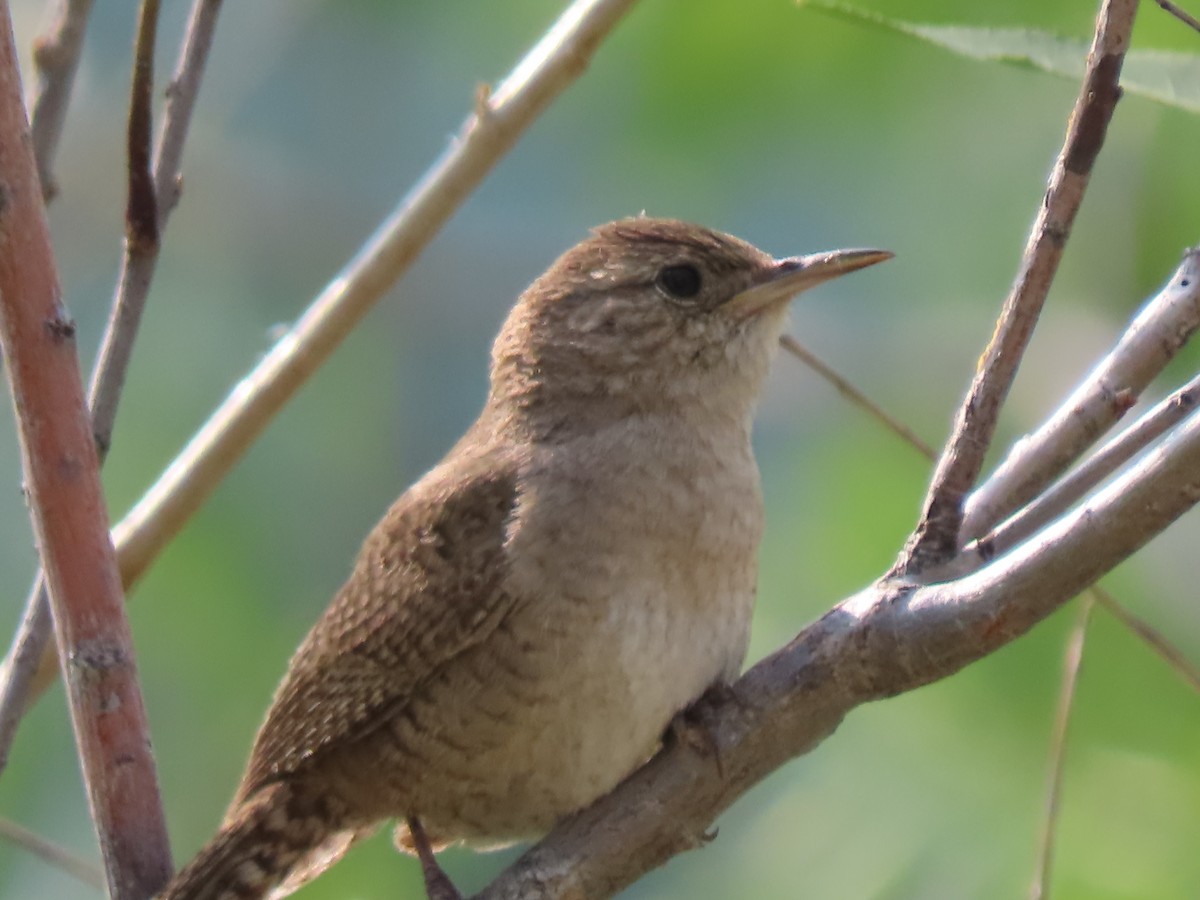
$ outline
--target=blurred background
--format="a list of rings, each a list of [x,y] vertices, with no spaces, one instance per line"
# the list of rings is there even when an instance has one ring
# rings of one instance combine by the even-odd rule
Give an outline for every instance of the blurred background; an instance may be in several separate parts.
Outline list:
[[[781,255],[852,245],[890,247],[896,261],[808,294],[794,307],[792,333],[935,445],[941,442],[1013,276],[1078,84],[1027,70],[977,63],[772,0],[647,0],[625,20],[583,77],[524,138],[334,358],[298,396],[132,593],[131,613],[176,861],[185,861],[213,831],[236,784],[252,737],[290,653],[345,576],[360,540],[395,496],[440,457],[475,415],[485,394],[488,344],[518,291],[594,224],[643,211],[705,222]],[[185,194],[171,221],[105,474],[114,519],[125,512],[219,401],[330,278],[452,138],[469,109],[476,85],[500,79],[561,9],[559,0],[482,5],[474,0],[261,0],[225,5],[184,164]],[[721,819],[719,839],[644,878],[628,897],[1003,898],[1025,895],[1038,849],[1049,732],[1073,604],[1022,640],[945,682],[852,713],[834,736],[757,787]],[[1200,897],[1200,699],[1137,640],[1098,610],[1089,638],[1068,751],[1055,897]],[[768,518],[751,660],[766,654],[889,565],[914,521],[930,467],[789,357],[780,357],[757,426]],[[1200,242],[1200,120],[1132,96],[1121,103],[1046,312],[1004,418],[1002,446],[1041,421],[1175,267],[1182,247]],[[49,213],[66,294],[89,370],[117,271],[124,199],[123,132],[135,3],[96,6],[57,168],[60,192]],[[27,717],[0,785],[0,812],[92,858],[97,857],[60,687]],[[1117,596],[1200,660],[1195,547],[1200,520],[1191,514],[1105,582]],[[863,6],[915,21],[1037,27],[1089,39],[1096,3],[1042,0],[966,5],[950,0],[862,0]],[[0,638],[6,647],[35,566],[11,416],[0,417]],[[422,896],[418,866],[393,851],[385,832],[298,896],[306,899]],[[98,896],[20,850],[0,845],[0,898]],[[1144,3],[1134,46],[1198,50],[1198,36]],[[443,862],[464,892],[480,888],[514,855],[450,851]],[[164,4],[158,63],[161,83],[173,66],[187,4]],[[45,22],[42,2],[12,2],[27,84],[31,43]],[[1172,366],[1176,385],[1197,365],[1194,351]]]

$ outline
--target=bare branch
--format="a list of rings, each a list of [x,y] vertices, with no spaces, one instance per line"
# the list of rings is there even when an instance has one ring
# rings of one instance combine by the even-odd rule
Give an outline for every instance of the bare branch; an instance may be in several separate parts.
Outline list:
[[[105,887],[104,873],[97,866],[77,856],[65,848],[8,819],[0,817],[0,838],[37,856],[51,866],[60,870],[99,891],[103,891]]]
[[[751,786],[792,757],[811,751],[858,705],[910,690],[951,674],[1018,637],[1123,560],[1200,499],[1200,415],[1193,415],[1164,443],[1079,510],[1048,528],[1033,540],[967,578],[928,586],[889,578],[842,602],[782,649],[749,670],[724,697],[713,699],[700,709],[720,762],[686,741],[672,744],[598,803],[560,824],[478,896],[484,900],[608,896],[678,853],[699,845],[714,819]]]
[[[1090,591],[1082,597],[1078,617],[1070,633],[1064,655],[1064,663],[1058,703],[1050,743],[1050,758],[1048,766],[1046,809],[1040,846],[1041,850],[1030,893],[1031,900],[1042,900],[1049,895],[1049,881],[1052,868],[1061,797],[1067,736],[1088,628],[1096,600]]]
[[[156,199],[160,231],[164,229],[168,218],[179,201],[183,150],[187,138],[194,108],[206,66],[222,0],[194,0],[178,63],[167,91],[167,97],[154,165]]]
[[[102,464],[107,453],[127,369],[158,258],[159,238],[178,199],[182,152],[212,40],[221,0],[195,0],[168,98],[153,167],[153,179],[139,174],[145,165],[140,160],[149,144],[151,72],[147,58],[153,48],[153,23],[146,21],[157,13],[144,6],[135,58],[130,120],[130,172],[129,207],[147,211],[131,213],[123,259],[109,319],[89,391],[92,428]],[[44,685],[57,675],[57,666],[53,654],[46,652],[51,624],[40,572],[26,603],[26,610],[0,674],[0,773],[4,768],[21,717],[35,680]],[[137,222],[152,222],[153,228],[132,225]],[[154,196],[145,196],[151,186]]]
[[[93,818],[106,866],[110,893],[115,900],[142,900],[167,881],[171,863],[124,603],[98,472],[98,461],[87,416],[74,341],[74,326],[62,304],[32,149],[29,144],[8,4],[0,0],[0,207],[0,338],[15,404],[32,518],[51,596],[60,655],[67,676],[68,698]]]
[[[935,459],[935,451],[905,424],[875,403],[835,370],[821,360],[791,335],[785,334],[780,339],[781,346],[829,383],[847,400],[860,408],[876,421],[929,460]]]
[[[54,653],[46,652],[53,626],[49,608],[49,602],[44,592],[45,584],[43,572],[39,570],[11,647],[0,670],[0,773],[4,772],[17,729],[24,714],[34,677],[43,658],[51,671],[57,671],[57,659]]]
[[[31,105],[31,134],[43,196],[47,202],[56,194],[57,188],[53,173],[53,163],[64,123],[93,0],[59,0],[53,23],[45,34],[36,40],[34,47],[34,61],[38,71],[39,81],[36,97]]]
[[[1100,10],[1083,84],[1074,108],[1063,147],[1053,170],[1014,285],[1006,301],[993,337],[984,353],[975,378],[958,413],[955,426],[932,479],[921,520],[893,569],[895,573],[915,574],[925,567],[946,562],[958,552],[963,500],[975,484],[993,436],[1001,405],[1006,397],[1051,284],[1120,93],[1118,82],[1137,7],[1137,0],[1104,0]]]
[[[1200,375],[1184,387],[1159,403],[1136,422],[1105,445],[1076,468],[990,534],[965,548],[964,555],[975,553],[981,561],[985,561],[1005,552],[1058,516],[1145,448],[1191,414],[1200,399]]]
[[[1112,350],[1040,429],[1018,442],[993,475],[967,499],[962,533],[965,538],[976,538],[1037,495],[1056,478],[1135,404],[1141,393],[1200,327],[1200,248],[1189,250],[1177,270],[1159,293],[1147,303]]]
[[[1154,0],[1162,9],[1175,17],[1196,31],[1200,31],[1200,20],[1198,20],[1170,0]]]

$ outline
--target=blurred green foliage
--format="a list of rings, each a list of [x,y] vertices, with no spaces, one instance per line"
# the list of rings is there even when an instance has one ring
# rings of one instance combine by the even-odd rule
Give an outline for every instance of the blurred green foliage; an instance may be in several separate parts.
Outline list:
[[[1050,75],[964,61],[933,48],[795,8],[785,0],[654,0],[635,9],[576,85],[519,144],[370,319],[298,397],[133,593],[131,612],[175,851],[181,861],[212,833],[235,784],[253,733],[290,652],[343,578],[359,541],[390,500],[442,454],[475,413],[485,392],[488,341],[519,289],[595,223],[644,210],[726,228],[780,255],[854,244],[893,248],[896,261],[805,297],[795,308],[793,333],[935,443],[941,439],[1008,287],[1078,88]],[[185,164],[185,196],[171,224],[105,477],[114,515],[122,514],[286,322],[290,322],[444,146],[467,112],[476,83],[500,78],[560,9],[557,0],[488,5],[460,0],[226,3]],[[629,897],[1009,898],[1025,893],[1038,848],[1049,732],[1070,610],[951,680],[853,713],[829,741],[765,782],[723,817],[719,839],[644,879]],[[1200,702],[1138,641],[1097,611],[1072,725],[1054,890],[1057,898],[1200,897]],[[889,564],[917,511],[929,467],[788,358],[778,360],[757,432],[769,513],[752,659],[768,652]],[[1200,120],[1131,96],[1122,103],[1003,428],[1011,440],[1053,407],[1200,235]],[[50,213],[66,293],[86,350],[96,344],[106,312],[121,236],[123,119],[134,4],[97,5],[58,168],[61,192]],[[0,812],[93,857],[95,849],[58,688],[27,719],[0,787]],[[1190,515],[1107,581],[1112,591],[1200,660],[1200,621],[1195,612],[1196,515]],[[1092,4],[1029,0],[970,6],[944,0],[859,4],[910,21],[983,26],[1031,26],[1087,39]],[[34,565],[12,421],[0,421],[0,470],[8,478],[0,515],[0,632],[14,627]],[[301,894],[306,899],[420,896],[419,871],[380,836]],[[0,898],[88,897],[89,892],[20,851],[0,846]],[[1197,36],[1145,3],[1134,46],[1196,51]],[[448,852],[446,865],[464,889],[480,887],[510,856]],[[169,70],[186,4],[166,5],[158,65]],[[28,53],[43,4],[15,0],[17,39]],[[1180,377],[1197,365],[1192,351],[1173,367]]]

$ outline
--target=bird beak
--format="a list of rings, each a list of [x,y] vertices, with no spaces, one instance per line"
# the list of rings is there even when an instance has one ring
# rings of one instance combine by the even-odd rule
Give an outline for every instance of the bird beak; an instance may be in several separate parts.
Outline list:
[[[800,293],[823,282],[892,258],[894,254],[888,251],[867,249],[849,249],[781,259],[766,267],[753,284],[726,302],[725,307],[744,316],[752,316],[768,307],[787,302]]]

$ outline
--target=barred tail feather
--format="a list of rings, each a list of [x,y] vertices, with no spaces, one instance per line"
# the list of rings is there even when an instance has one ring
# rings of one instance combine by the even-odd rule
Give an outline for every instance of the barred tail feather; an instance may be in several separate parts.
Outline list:
[[[284,897],[324,871],[341,857],[352,843],[372,829],[369,824],[351,821],[343,807],[327,796],[309,797],[295,785],[280,781],[256,792],[231,811],[219,832],[174,878],[156,900],[264,900]]]

